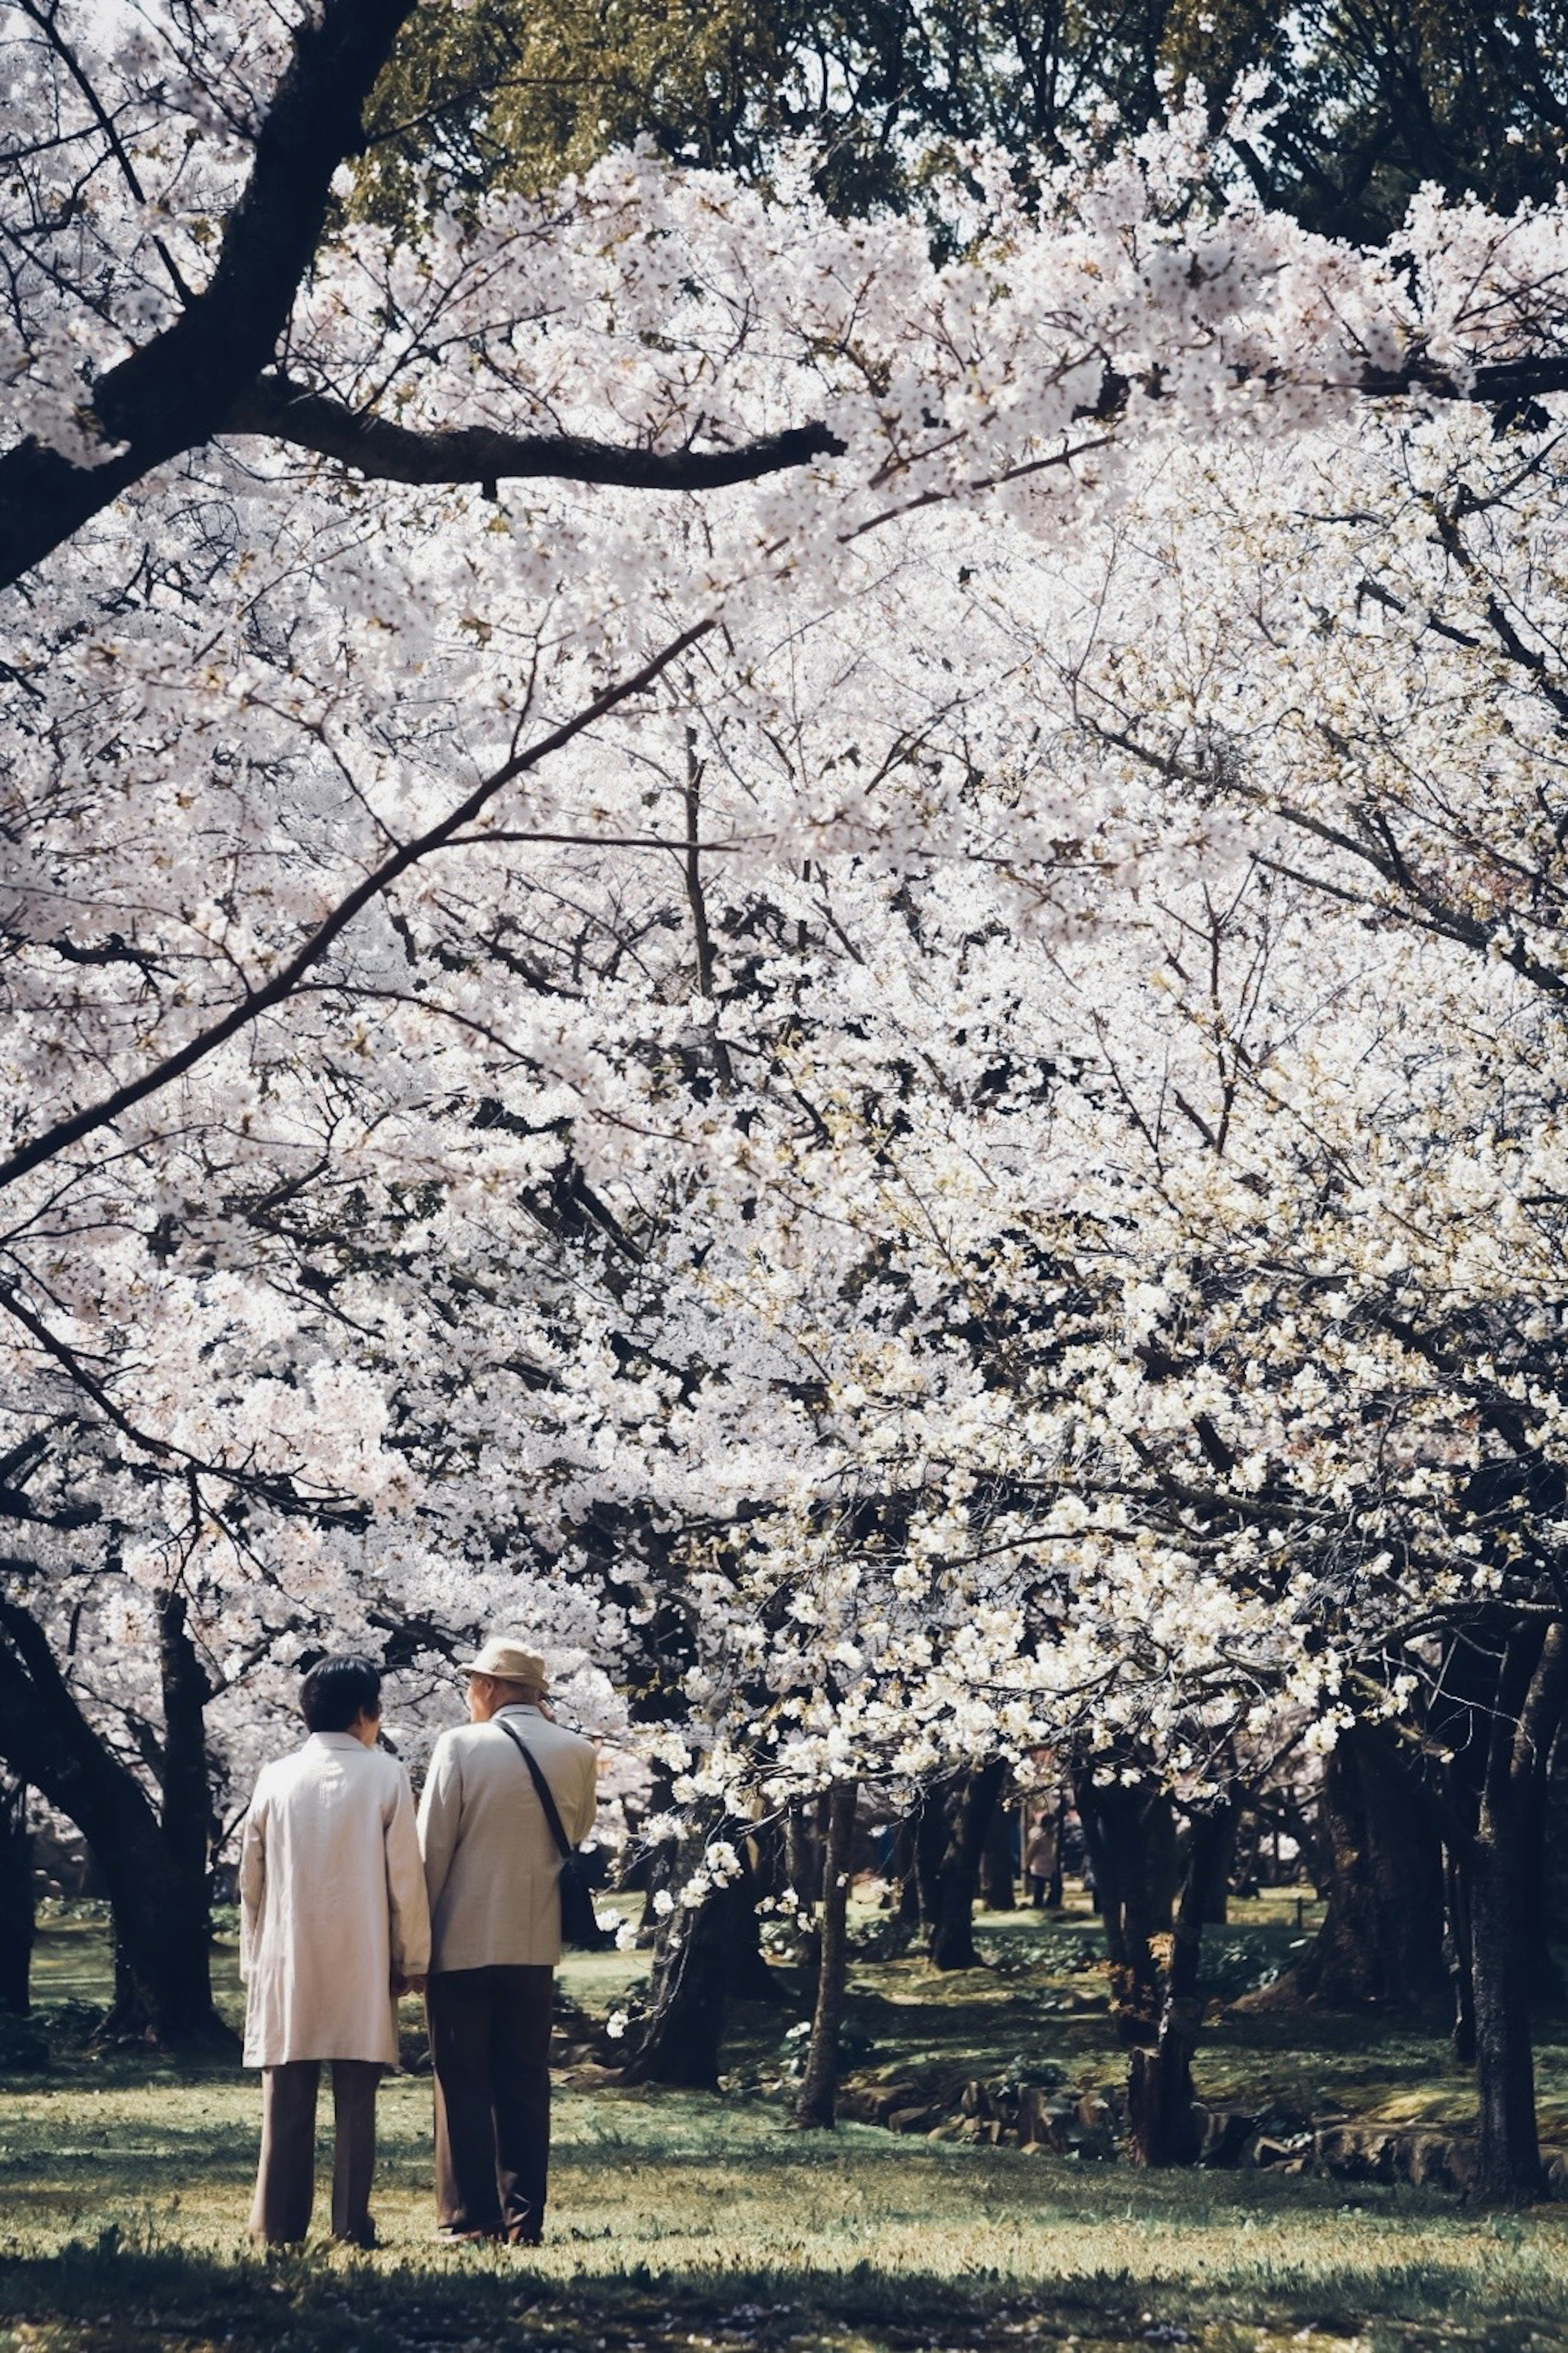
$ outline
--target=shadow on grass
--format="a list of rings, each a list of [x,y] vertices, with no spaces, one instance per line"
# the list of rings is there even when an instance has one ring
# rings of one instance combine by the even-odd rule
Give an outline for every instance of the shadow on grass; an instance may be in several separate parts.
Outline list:
[[[1346,2272],[1331,2296],[1303,2297],[1280,2282],[1262,2299],[1218,2286],[1200,2295],[1122,2270],[1084,2275],[1065,2288],[1030,2290],[881,2271],[868,2261],[833,2274],[798,2266],[703,2274],[643,2263],[618,2278],[548,2283],[514,2253],[480,2249],[392,2269],[337,2251],[226,2258],[123,2244],[111,2228],[95,2244],[73,2243],[50,2259],[0,2254],[0,2345],[79,2347],[96,2353],[159,2353],[219,2340],[243,2353],[276,2347],[298,2353],[340,2353],[366,2343],[396,2348],[528,2346],[548,2353],[672,2353],[696,2346],[728,2353],[752,2347],[790,2353],[827,2342],[905,2353],[933,2347],[949,2353],[1071,2339],[1080,2353],[1125,2344],[1185,2344],[1221,2353],[1270,2345],[1326,2346],[1353,2336],[1362,2353],[1471,2347],[1495,2353],[1543,2353],[1563,2344],[1568,2301],[1500,2311],[1465,2267],[1426,2263],[1404,2274]]]

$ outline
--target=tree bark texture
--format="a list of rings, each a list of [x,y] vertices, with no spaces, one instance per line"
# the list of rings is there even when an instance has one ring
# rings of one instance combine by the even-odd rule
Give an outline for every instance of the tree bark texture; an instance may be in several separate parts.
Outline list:
[[[0,1757],[82,1831],[104,1875],[113,1915],[117,1992],[110,2027],[121,2034],[147,2034],[172,2047],[232,2047],[235,2038],[213,2005],[210,1971],[210,1920],[205,1840],[197,1855],[188,1842],[172,1845],[139,1779],[106,1746],[79,1708],[58,1666],[42,1629],[19,1603],[0,1599]]]
[[[1202,2136],[1195,2111],[1191,2063],[1201,2027],[1203,2004],[1199,1985],[1203,1926],[1211,1917],[1215,1888],[1225,1882],[1237,1816],[1234,1804],[1222,1804],[1191,1817],[1184,1875],[1163,1974],[1156,2031],[1151,2043],[1132,2048],[1129,2066],[1129,2153],[1134,2162],[1150,2167],[1194,2164],[1201,2152]]]
[[[1442,1844],[1434,1810],[1392,1757],[1386,1734],[1359,1724],[1343,1733],[1326,1762],[1321,1799],[1320,1848],[1328,1911],[1312,1946],[1280,1986],[1303,2000],[1342,2008],[1376,2004],[1398,2010],[1425,2010],[1440,2005],[1447,1989],[1443,1954],[1444,1897]]]
[[[980,1875],[980,1898],[983,1908],[995,1913],[1016,1910],[1017,1899],[1013,1854],[1013,1829],[1016,1815],[1016,1806],[997,1801],[994,1807],[984,1841]]]
[[[819,1956],[816,1997],[805,2075],[793,2106],[793,2120],[800,2126],[829,2127],[835,2123],[839,2035],[845,1996],[847,1957],[847,1914],[858,1792],[856,1782],[836,1783],[829,1792],[818,1944]]]
[[[1111,1781],[1098,1786],[1086,1778],[1077,1787],[1076,1800],[1095,1884],[1095,1901],[1102,1917],[1110,1968],[1112,2010],[1120,2038],[1130,2047],[1149,2049],[1158,2042],[1162,1992],[1155,1941],[1173,1932],[1176,1881],[1175,1821],[1169,1794],[1149,1784]]]
[[[927,1933],[929,1959],[936,1969],[949,1971],[982,1966],[973,1936],[973,1915],[984,1845],[1006,1769],[1003,1759],[992,1759],[970,1774],[956,1776],[928,1792],[917,1837],[917,1866],[921,1875],[922,1918]]]
[[[32,1862],[33,1840],[27,1825],[28,1789],[25,1782],[0,1783],[0,2010],[22,2017],[30,2011],[30,1967],[36,1931],[36,1912]]]
[[[727,1997],[737,2000],[775,2002],[782,1999],[781,1989],[763,1951],[758,1905],[762,1893],[743,1839],[734,1841],[742,1864],[740,1876],[719,1893],[724,1944],[724,1989]]]
[[[726,2001],[747,1942],[747,1915],[752,1951],[757,1965],[765,1968],[756,1943],[755,1889],[748,1873],[710,1893],[693,1909],[679,1907],[664,1921],[656,1944],[649,1986],[649,2005],[638,2043],[623,2070],[623,2081],[700,2089],[716,2089]],[[711,1823],[696,1827],[679,1844],[669,1884],[683,1887],[702,1867]]]
[[[1530,1886],[1539,1785],[1544,1781],[1568,1691],[1568,1629],[1534,1619],[1514,1623],[1504,1647],[1474,1836],[1468,1864],[1479,2123],[1475,2196],[1511,2203],[1531,2202],[1543,2194],[1544,2181],[1537,2124],[1530,2009]]]

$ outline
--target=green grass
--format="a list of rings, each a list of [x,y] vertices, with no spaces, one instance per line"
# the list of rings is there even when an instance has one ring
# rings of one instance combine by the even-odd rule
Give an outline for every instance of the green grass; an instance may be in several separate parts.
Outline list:
[[[730,2056],[731,2090],[715,2099],[571,2079],[558,2094],[550,2243],[531,2256],[430,2245],[429,2085],[407,2074],[383,2088],[376,2214],[384,2246],[365,2257],[315,2245],[301,2257],[256,2257],[240,2241],[259,2134],[257,2081],[230,2067],[180,2068],[144,2053],[67,2047],[47,2074],[14,2074],[0,2091],[0,2350],[86,2347],[103,2353],[300,2348],[535,2346],[572,2353],[728,2353],[742,2346],[963,2352],[1017,2342],[1095,2348],[1186,2341],[1213,2353],[1482,2348],[1525,2353],[1568,2346],[1568,2209],[1491,2218],[1435,2192],[1255,2174],[1153,2174],[1010,2150],[933,2144],[852,2125],[827,2136],[788,2133],[773,2093],[791,2010],[749,2008]],[[951,2078],[1000,2072],[1019,2053],[1060,2065],[1074,2084],[1117,2072],[1089,1923],[1076,1918],[1048,1929],[1003,1917],[981,1926],[1003,1971],[935,1979],[912,1961],[856,1963],[855,2022],[877,2045],[865,2063]],[[1462,2078],[1431,2091],[1436,2044],[1312,2020],[1308,2048],[1275,2020],[1228,2020],[1215,2029],[1203,2063],[1211,2086],[1312,2090],[1317,2106],[1353,2087],[1383,2104],[1471,2096]],[[107,1968],[100,1924],[76,1916],[50,1923],[39,1951],[38,1996],[49,2005],[102,2000]],[[1301,1931],[1279,1906],[1218,1936],[1243,1977]],[[641,1964],[608,1955],[567,1965],[567,1990],[596,2010],[621,1998]],[[1561,2047],[1550,2045],[1554,2099],[1568,2087]],[[218,1955],[225,2001],[236,2000],[231,1951]]]

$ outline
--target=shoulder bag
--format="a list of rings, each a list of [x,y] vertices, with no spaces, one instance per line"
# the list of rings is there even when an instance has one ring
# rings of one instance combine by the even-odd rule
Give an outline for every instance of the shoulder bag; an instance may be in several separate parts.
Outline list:
[[[584,1950],[600,1950],[612,1941],[611,1934],[600,1926],[595,1916],[585,1859],[568,1842],[549,1783],[525,1744],[512,1727],[497,1718],[499,1726],[518,1749],[530,1774],[560,1857],[558,1881],[561,1901],[562,1936],[564,1947]]]

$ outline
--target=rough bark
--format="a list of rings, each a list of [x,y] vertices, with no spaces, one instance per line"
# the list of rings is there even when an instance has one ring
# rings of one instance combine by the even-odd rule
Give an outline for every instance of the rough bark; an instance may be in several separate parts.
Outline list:
[[[1543,2194],[1544,2179],[1537,2126],[1529,1993],[1529,1886],[1539,1785],[1543,1781],[1568,1693],[1568,1630],[1536,1620],[1514,1624],[1504,1649],[1474,1838],[1468,1859],[1479,2112],[1478,2158],[1474,2193],[1479,2199],[1529,2203]]]
[[[721,1923],[724,1942],[724,1989],[727,1997],[737,2000],[775,2002],[782,1999],[782,1991],[762,1949],[758,1907],[761,1891],[743,1841],[735,1841],[741,1862],[741,1876],[720,1893]]]
[[[1013,1857],[1013,1824],[1016,1808],[999,1802],[994,1805],[985,1834],[980,1870],[980,1900],[984,1910],[1003,1913],[1016,1908],[1017,1898]]]
[[[112,1908],[117,1994],[110,2024],[118,2033],[150,2035],[170,2047],[233,2047],[234,2036],[213,2006],[210,1970],[210,1922],[205,1843],[197,1858],[172,1844],[139,1778],[107,1748],[78,1707],[39,1626],[19,1603],[0,1599],[0,1757],[82,1831],[103,1873]]]
[[[805,2074],[793,2106],[793,2121],[799,2126],[829,2127],[835,2123],[838,2067],[838,2041],[844,2004],[847,1956],[847,1911],[858,1791],[855,1782],[836,1783],[828,1794],[818,1946],[819,1955],[815,2005]]]
[[[1151,1784],[1113,1781],[1097,1785],[1086,1778],[1077,1787],[1076,1800],[1095,1884],[1095,1902],[1103,1922],[1110,1969],[1112,2010],[1119,2036],[1129,2047],[1152,2048],[1158,2041],[1161,1995],[1156,1941],[1172,1934],[1176,1888],[1175,1820],[1168,1794]]]
[[[1322,1926],[1301,1961],[1268,1991],[1268,2002],[1297,1999],[1341,2008],[1374,2004],[1396,2010],[1421,2011],[1436,2007],[1445,1997],[1443,1852],[1435,1812],[1390,1752],[1387,1736],[1374,1727],[1356,1725],[1344,1732],[1326,1763],[1321,1799],[1319,1852],[1328,1909]]]
[[[0,1784],[0,2011],[26,2016],[30,2010],[30,1967],[36,1931],[36,1911],[32,1862],[33,1840],[27,1825],[28,1789],[25,1782]]]
[[[973,1936],[973,1915],[984,1843],[1006,1767],[1001,1759],[994,1759],[967,1776],[958,1776],[928,1793],[917,1838],[917,1865],[921,1877],[921,1907],[931,1966],[947,1972],[982,1966]]]
[[[742,1914],[748,1915],[757,1965],[766,1968],[755,1946],[754,1885],[747,1872],[741,1878],[711,1892],[694,1909],[679,1908],[666,1919],[656,1944],[649,1985],[649,2004],[638,2043],[623,2070],[623,2081],[702,2089],[716,2088],[726,2002],[747,1936]],[[680,1887],[702,1868],[710,1825],[700,1825],[680,1843],[670,1883]],[[774,1993],[770,1978],[767,1998]]]
[[[1195,2110],[1191,2064],[1201,2026],[1203,2004],[1199,1985],[1203,1927],[1211,1914],[1215,1887],[1224,1882],[1235,1825],[1236,1807],[1227,1803],[1192,1816],[1184,1875],[1161,1988],[1156,2031],[1151,2043],[1132,2048],[1129,2066],[1129,2153],[1135,2163],[1153,2167],[1192,2164],[1201,2153],[1202,2135]]]

